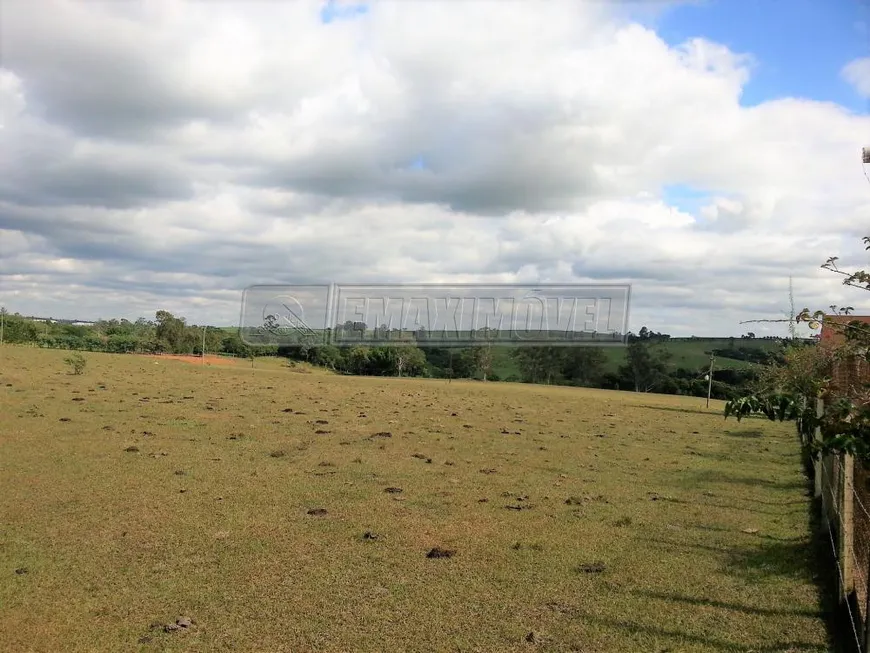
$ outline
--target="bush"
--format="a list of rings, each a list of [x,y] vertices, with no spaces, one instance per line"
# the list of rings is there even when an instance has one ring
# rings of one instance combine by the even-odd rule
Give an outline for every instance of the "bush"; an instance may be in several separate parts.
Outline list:
[[[72,369],[72,373],[76,375],[81,375],[85,368],[87,360],[80,354],[76,353],[64,359],[64,362]]]

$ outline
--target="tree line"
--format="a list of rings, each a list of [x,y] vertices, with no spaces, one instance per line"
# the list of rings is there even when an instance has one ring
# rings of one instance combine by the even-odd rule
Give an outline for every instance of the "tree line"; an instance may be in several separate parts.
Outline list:
[[[154,321],[143,318],[133,321],[122,319],[99,320],[91,325],[72,324],[56,321],[38,321],[15,314],[3,313],[3,342],[18,344],[29,344],[45,348],[114,353],[158,354],[163,353],[200,355],[203,351],[203,336],[205,344],[205,351],[211,353],[222,353],[248,357],[255,352],[241,340],[237,332],[231,332],[220,328],[187,324],[185,318],[176,316],[167,311],[160,310],[156,312]]]
[[[313,345],[250,347],[241,338],[238,331],[191,324],[167,311],[158,310],[153,320],[142,318],[132,322],[125,319],[100,320],[91,325],[78,325],[56,322],[40,322],[18,315],[5,314],[3,338],[7,342],[70,350],[150,354],[166,353],[196,355],[207,353],[247,357],[270,355],[308,363],[345,374],[360,375],[472,379],[576,386],[644,392],[706,396],[705,370],[681,368],[673,365],[667,346],[671,336],[642,327],[637,334],[629,333],[623,361],[614,368],[604,347],[517,346],[510,347],[487,344],[464,348],[429,346],[419,347],[412,342],[388,346],[353,345],[349,346]],[[715,370],[712,388],[713,398],[730,399],[740,395],[757,376],[756,370]],[[733,345],[713,353],[754,362],[774,362],[777,355]]]

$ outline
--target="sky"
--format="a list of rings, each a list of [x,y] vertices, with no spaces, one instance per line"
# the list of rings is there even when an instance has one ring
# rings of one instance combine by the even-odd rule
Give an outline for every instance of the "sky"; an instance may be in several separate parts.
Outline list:
[[[0,13],[0,304],[12,312],[58,318],[152,317],[162,308],[200,324],[238,325],[243,291],[249,285],[332,283],[631,284],[630,326],[684,336],[785,335],[784,324],[741,324],[742,320],[786,318],[792,277],[796,309],[848,305],[870,314],[866,298],[820,266],[833,255],[844,268],[868,266],[861,238],[870,234],[870,181],[861,164],[861,148],[870,142],[870,0],[529,1],[419,0],[326,3],[314,0],[222,2],[11,0]]]

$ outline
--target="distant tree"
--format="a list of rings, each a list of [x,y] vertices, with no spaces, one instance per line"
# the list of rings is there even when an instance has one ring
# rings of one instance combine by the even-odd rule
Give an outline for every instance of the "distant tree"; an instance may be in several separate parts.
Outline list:
[[[529,383],[544,383],[548,384],[557,383],[562,380],[563,348],[551,346],[519,346],[512,350],[511,355],[517,363],[523,381]]]
[[[603,376],[607,358],[603,350],[599,347],[573,347],[564,350],[561,371],[561,376],[574,384],[584,386],[593,386],[599,383]]]
[[[107,336],[105,349],[112,353],[128,353],[136,351],[140,342],[132,335],[126,335],[121,333],[113,334]]]
[[[243,341],[238,333],[231,333],[231,334],[224,336],[220,346],[221,351],[243,358],[249,358],[253,350]]]
[[[313,348],[309,359],[313,364],[328,368],[328,369],[335,370],[340,368],[343,361],[342,350],[335,346],[331,345],[326,345]]]
[[[476,345],[463,351],[464,359],[463,364],[466,372],[463,376],[474,377],[480,376],[484,382],[491,376],[494,357],[493,348],[491,342],[486,344]]]
[[[398,346],[390,347],[394,364],[394,370],[398,376],[408,375],[415,376],[421,374],[425,368],[426,360],[425,356],[422,350],[414,346],[402,345]]]
[[[371,347],[368,351],[367,359],[364,374],[368,374],[380,376],[415,376],[421,374],[426,366],[426,358],[422,350],[414,346],[403,344],[399,345],[390,345]]]
[[[371,349],[364,346],[356,346],[349,349],[343,357],[344,366],[343,364],[344,371],[354,374],[364,375],[369,373]]]
[[[205,331],[205,349],[206,353],[217,353],[222,351],[222,347],[226,332],[222,329],[205,326],[198,326],[194,329],[199,333],[199,342],[196,347],[196,351],[201,353],[202,345],[201,333],[204,328]]]
[[[36,322],[23,317],[17,313],[4,316],[4,342],[11,343],[21,343],[34,342],[37,340],[40,330]]]
[[[183,353],[186,343],[186,327],[184,318],[179,318],[167,311],[163,310],[156,311],[156,337],[159,342],[164,343],[164,348],[170,352],[179,353]]]
[[[636,340],[628,345],[626,351],[626,363],[620,367],[620,375],[629,379],[633,384],[636,392],[651,392],[663,383],[667,378],[667,370],[669,355],[665,350],[657,350],[644,341]]]

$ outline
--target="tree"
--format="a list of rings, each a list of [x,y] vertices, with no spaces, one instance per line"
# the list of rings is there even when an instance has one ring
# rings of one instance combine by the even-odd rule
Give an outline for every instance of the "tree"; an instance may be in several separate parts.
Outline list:
[[[127,353],[136,351],[138,345],[138,341],[133,335],[116,334],[112,334],[106,337],[105,349],[112,353]]]
[[[463,376],[476,377],[479,373],[482,377],[482,381],[486,381],[492,371],[493,359],[494,359],[492,343],[474,346],[463,351],[463,355],[465,359],[463,362],[467,373]]]
[[[578,347],[569,348],[564,352],[561,370],[561,376],[577,385],[586,386],[592,386],[597,384],[603,376],[607,358],[602,348],[598,347]]]
[[[156,337],[159,342],[165,343],[165,349],[174,353],[182,353],[184,348],[186,327],[184,318],[178,318],[169,312],[159,309],[156,313]]]
[[[22,343],[33,342],[37,340],[39,334],[39,330],[36,323],[17,314],[10,315],[7,313],[4,317],[4,342],[9,343]]]
[[[220,346],[221,351],[243,358],[249,358],[253,350],[242,340],[239,333],[236,332],[229,335],[224,336]]]
[[[309,359],[315,364],[333,370],[338,369],[342,362],[342,352],[338,347],[331,345],[326,345],[313,348]]]
[[[362,346],[355,346],[348,350],[344,357],[344,370],[353,374],[363,375],[369,373],[369,369],[371,352],[370,348]]]
[[[400,345],[387,348],[391,353],[395,371],[398,376],[403,376],[403,374],[415,376],[420,374],[425,368],[426,358],[422,350],[417,347],[408,345]]]
[[[620,366],[620,374],[630,379],[634,386],[636,392],[651,392],[667,378],[668,353],[662,349],[657,350],[643,340],[635,340],[626,347],[626,363]]]
[[[426,358],[421,349],[411,345],[397,344],[374,347],[369,349],[364,371],[358,373],[382,376],[410,376],[419,375],[426,368]]]
[[[442,376],[446,378],[450,376],[450,371],[452,368],[453,359],[456,354],[456,350],[445,347],[426,346],[423,350],[427,366],[430,372],[433,376]]]
[[[194,327],[199,333],[198,337],[199,341],[196,346],[196,351],[202,354],[202,331],[205,330],[205,353],[215,353],[221,351],[226,332],[218,328],[205,326]]]
[[[529,383],[537,383],[542,382],[549,384],[560,381],[562,374],[563,348],[551,346],[519,346],[510,353],[517,363],[523,381]]]

